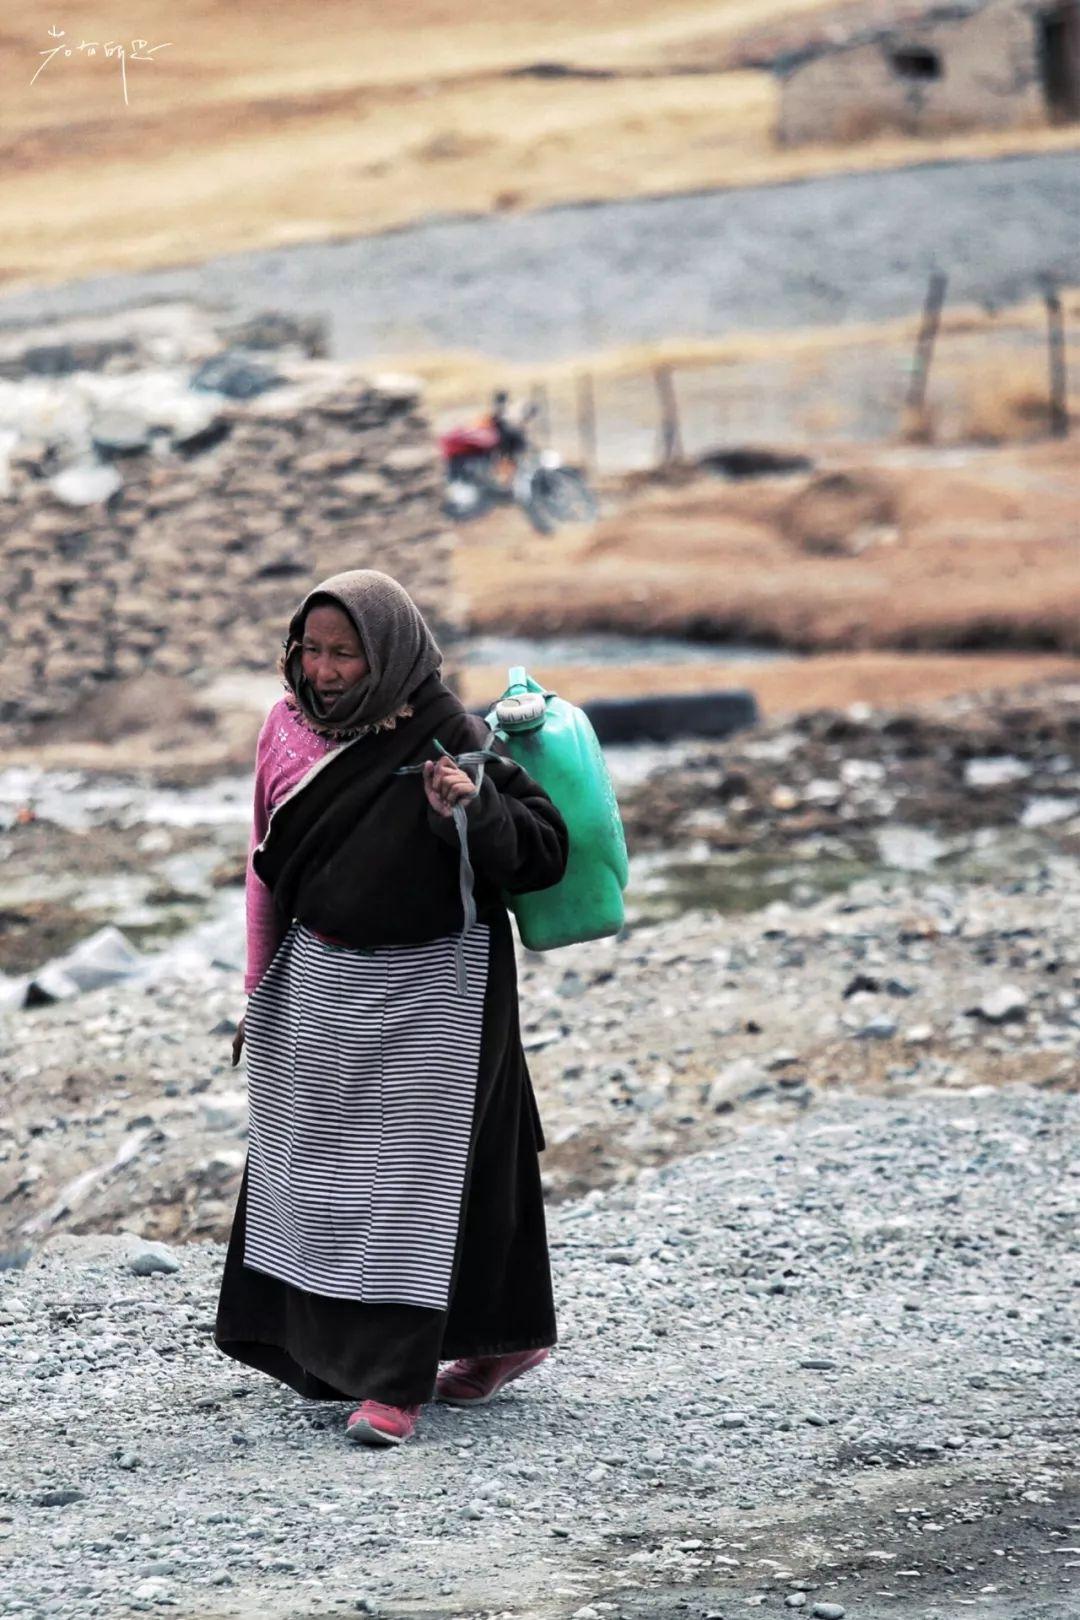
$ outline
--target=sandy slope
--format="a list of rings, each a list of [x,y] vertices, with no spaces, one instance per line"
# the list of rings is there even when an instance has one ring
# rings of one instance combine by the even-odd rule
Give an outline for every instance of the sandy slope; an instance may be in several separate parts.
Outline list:
[[[145,268],[242,248],[370,232],[438,213],[529,208],[558,201],[653,194],[908,162],[921,157],[1072,147],[1075,129],[961,137],[941,143],[886,140],[865,147],[779,152],[772,143],[776,87],[768,73],[731,70],[735,42],[747,29],[822,10],[820,0],[742,0],[665,8],[650,0],[594,0],[585,8],[548,0],[520,12],[485,1],[466,8],[425,0],[390,8],[373,0],[325,5],[316,14],[293,1],[269,11],[212,0],[181,12],[159,0],[140,6],[136,30],[155,55],[126,63],[127,105],[117,59],[78,52],[80,42],[105,42],[91,0],[73,0],[64,13],[64,39],[47,37],[48,18],[27,12],[6,19],[0,41],[5,79],[4,187],[0,203],[0,279],[52,281],[108,268]],[[528,68],[555,61],[587,76],[528,77]],[[74,48],[72,56],[42,61],[42,50]]]

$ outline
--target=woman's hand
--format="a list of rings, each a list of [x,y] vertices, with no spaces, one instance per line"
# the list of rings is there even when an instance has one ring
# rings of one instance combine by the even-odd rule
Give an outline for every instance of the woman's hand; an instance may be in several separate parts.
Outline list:
[[[423,778],[424,788],[429,804],[440,815],[451,816],[456,805],[474,797],[478,791],[476,785],[463,769],[455,764],[447,755],[435,761],[428,761],[424,763]]]
[[[243,1016],[240,1020],[232,1042],[232,1066],[235,1067],[239,1065],[245,1038],[245,1020]]]

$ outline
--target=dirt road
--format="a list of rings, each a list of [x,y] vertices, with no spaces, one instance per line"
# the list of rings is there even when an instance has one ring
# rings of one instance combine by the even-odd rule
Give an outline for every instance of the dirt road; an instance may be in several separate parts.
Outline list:
[[[1038,274],[1055,268],[1068,281],[1080,256],[1075,154],[1063,153],[982,162],[933,164],[872,175],[843,175],[799,183],[545,210],[489,219],[450,219],[379,235],[214,258],[200,265],[139,275],[112,275],[14,294],[0,301],[0,323],[99,311],[154,298],[191,297],[233,304],[242,312],[273,308],[328,316],[335,354],[353,359],[439,349],[474,350],[516,360],[543,359],[618,343],[694,337],[910,315],[919,304],[931,264],[949,269],[954,301],[1000,303],[1031,295]]]
[[[801,1613],[857,1620],[1057,1620],[1075,1613],[1077,1481],[1070,1253],[1080,1183],[1072,1157],[1078,1100],[1019,1087],[976,1099],[925,1091],[902,1103],[838,1096],[797,1125],[751,1127],[736,1143],[557,1212],[551,1228],[564,1340],[551,1362],[481,1413],[428,1408],[414,1442],[390,1456],[347,1447],[341,1405],[307,1403],[216,1354],[209,1336],[222,1250],[197,1244],[175,1251],[172,1274],[134,1275],[125,1239],[67,1239],[10,1280],[0,1312],[0,1397],[12,1455],[0,1515],[9,1562],[0,1612],[30,1620],[164,1612],[207,1619],[343,1615],[612,1620]]]

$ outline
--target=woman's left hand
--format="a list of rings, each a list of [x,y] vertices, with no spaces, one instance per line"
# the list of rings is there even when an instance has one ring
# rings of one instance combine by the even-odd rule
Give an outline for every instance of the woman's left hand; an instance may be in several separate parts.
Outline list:
[[[424,788],[429,803],[436,812],[447,817],[451,816],[456,805],[474,797],[478,791],[476,785],[463,769],[455,764],[449,757],[444,756],[435,761],[425,761],[423,775]]]

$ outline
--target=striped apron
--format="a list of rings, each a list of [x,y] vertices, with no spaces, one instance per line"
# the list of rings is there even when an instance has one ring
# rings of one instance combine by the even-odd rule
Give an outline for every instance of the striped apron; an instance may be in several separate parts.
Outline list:
[[[330,944],[295,922],[249,1002],[245,1024],[250,1118],[245,1265],[310,1293],[360,1302],[398,1303],[444,1310],[448,1303],[476,1097],[490,941],[488,926],[418,945],[359,950]]]

